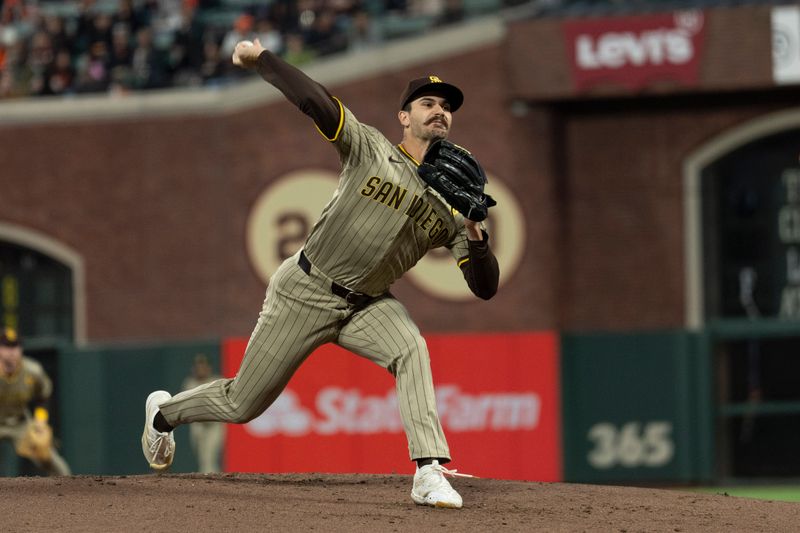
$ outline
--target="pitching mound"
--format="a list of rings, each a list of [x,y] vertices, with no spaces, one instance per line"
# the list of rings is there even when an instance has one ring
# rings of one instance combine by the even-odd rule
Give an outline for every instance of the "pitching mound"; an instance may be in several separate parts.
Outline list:
[[[462,495],[466,506],[461,511],[414,506],[409,497],[411,476],[331,475],[304,474],[282,475],[224,474],[218,475],[170,474],[164,475],[47,478],[39,477],[0,479],[0,513],[3,517],[2,530],[15,532],[68,531],[93,532],[124,531],[322,531],[326,532],[379,531],[546,531],[669,532],[794,531],[800,523],[800,504],[663,490],[569,484],[530,483],[481,479],[457,479],[452,482]]]

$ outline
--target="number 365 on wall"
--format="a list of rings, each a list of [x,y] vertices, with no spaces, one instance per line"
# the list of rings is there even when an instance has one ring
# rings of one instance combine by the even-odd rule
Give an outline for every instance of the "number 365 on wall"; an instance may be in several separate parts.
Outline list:
[[[588,439],[595,444],[587,456],[588,462],[596,469],[608,469],[619,465],[626,468],[644,467],[655,468],[668,464],[674,455],[675,448],[672,436],[672,423],[667,421],[652,421],[643,423],[635,421],[631,421],[620,426],[607,422],[600,422],[591,427],[588,432]]]

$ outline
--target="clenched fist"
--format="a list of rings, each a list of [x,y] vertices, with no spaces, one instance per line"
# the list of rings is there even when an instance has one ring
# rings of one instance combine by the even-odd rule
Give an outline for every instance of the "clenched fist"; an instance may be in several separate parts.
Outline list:
[[[254,42],[248,41],[241,41],[236,44],[232,57],[232,61],[234,65],[244,68],[251,68],[256,65],[258,57],[265,49],[261,44],[259,40],[256,38]]]

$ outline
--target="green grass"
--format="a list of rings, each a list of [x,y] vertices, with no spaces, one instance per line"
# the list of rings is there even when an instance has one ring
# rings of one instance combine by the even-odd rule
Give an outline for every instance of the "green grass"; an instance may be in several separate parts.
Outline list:
[[[737,487],[713,487],[690,489],[691,491],[712,494],[726,494],[730,496],[769,500],[792,502],[800,502],[800,486],[739,486]]]

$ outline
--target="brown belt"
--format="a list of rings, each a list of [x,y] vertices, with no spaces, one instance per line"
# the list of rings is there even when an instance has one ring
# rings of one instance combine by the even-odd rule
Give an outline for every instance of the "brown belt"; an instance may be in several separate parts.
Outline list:
[[[335,282],[331,282],[331,292],[336,295],[344,299],[350,306],[360,307],[365,306],[375,299],[375,297],[362,293],[352,291],[341,285]],[[298,266],[309,276],[311,269],[311,264],[303,250],[301,250],[298,261]]]

